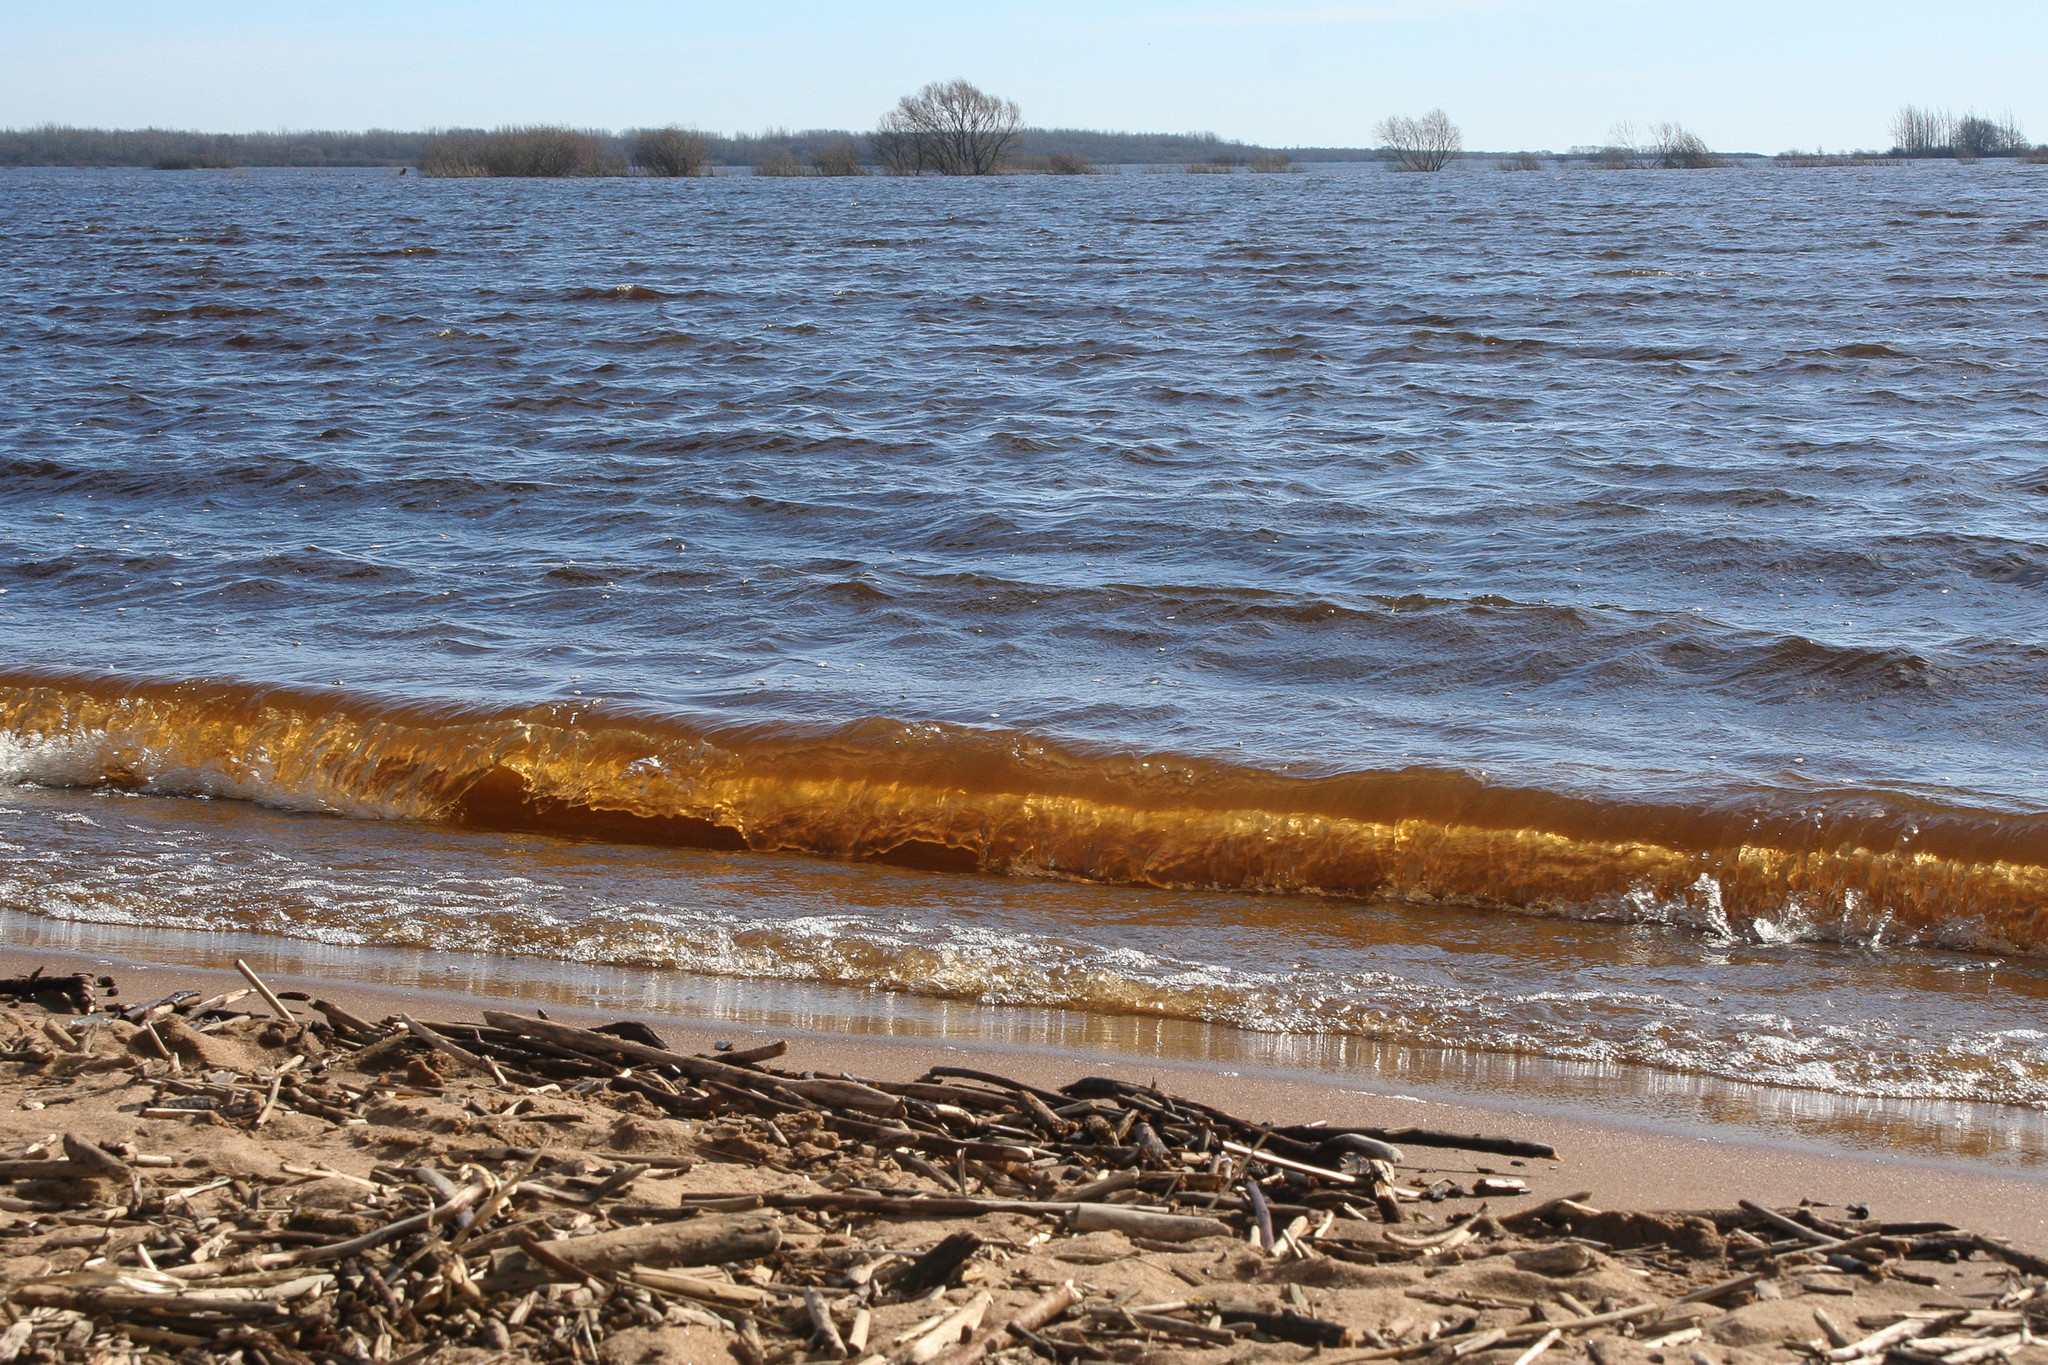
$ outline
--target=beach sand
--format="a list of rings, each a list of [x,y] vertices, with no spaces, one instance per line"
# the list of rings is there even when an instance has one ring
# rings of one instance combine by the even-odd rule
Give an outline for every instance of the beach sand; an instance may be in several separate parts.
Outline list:
[[[989,1070],[1052,1089],[1088,1074],[1149,1083],[1248,1117],[1285,1124],[1315,1122],[1398,1127],[1421,1123],[1451,1131],[1499,1133],[1547,1142],[1564,1160],[1513,1168],[1504,1160],[1481,1162],[1552,1192],[1590,1191],[1607,1208],[1726,1208],[1742,1197],[1777,1207],[1807,1201],[1834,1206],[1865,1204],[1882,1220],[1944,1220],[2048,1251],[2048,1181],[1967,1168],[1932,1151],[1912,1156],[1819,1152],[1749,1139],[1735,1123],[1710,1136],[1667,1133],[1581,1118],[1523,1113],[1489,1102],[1418,1106],[1355,1091],[1319,1075],[1229,1074],[1170,1062],[960,1048],[918,1040],[786,1033],[807,1069],[910,1081],[935,1063]],[[0,950],[0,974],[100,972],[115,976],[124,1002],[143,1002],[182,988],[214,993],[243,985],[235,972],[104,956]],[[532,1003],[431,992],[394,991],[278,974],[273,986],[317,993],[370,1020],[405,1011],[423,1017],[474,1019],[481,1008],[530,1009]],[[761,1043],[770,1037],[680,1015],[642,1015],[683,1051],[709,1051],[715,1042]],[[1366,1076],[1352,1082],[1359,1090],[1399,1091],[1399,1076]],[[550,1005],[551,1016],[598,1024],[616,1017]],[[1441,1169],[1471,1172],[1474,1163],[1447,1152]]]
[[[863,1365],[1024,1365],[1038,1355],[1150,1365],[1409,1360],[1435,1365],[1572,1365],[1787,1365],[1857,1341],[1870,1365],[1907,1338],[1935,1365],[2048,1361],[2030,1332],[2048,1328],[2035,1191],[1985,1176],[1660,1137],[1479,1107],[1431,1110],[1431,1125],[1556,1146],[1559,1157],[1483,1155],[1402,1136],[1405,1154],[1338,1173],[1264,1153],[1249,1182],[1227,1154],[1231,1138],[1280,1144],[1281,1136],[1203,1116],[1202,1103],[1254,1121],[1400,1124],[1384,1101],[1325,1084],[1076,1059],[800,1037],[765,1070],[688,1055],[756,1043],[688,1020],[656,1019],[662,1050],[583,1030],[604,1017],[506,1002],[486,1034],[456,1029],[501,1003],[475,997],[352,989],[273,973],[267,1003],[235,972],[12,953],[0,968],[111,976],[130,1010],[177,990],[241,995],[240,1013],[183,1016],[161,1003],[138,1024],[107,1017],[80,1032],[39,1001],[0,1004],[0,1178],[0,1352],[51,1363],[240,1358],[245,1364],[712,1365],[856,1359]],[[840,1070],[887,1088],[938,1065],[1003,1074],[888,1091],[827,1079]],[[1094,1087],[1080,1106],[1051,1090],[1087,1071],[1155,1088]],[[1803,1226],[1787,1218],[1803,1196],[1829,1205]]]

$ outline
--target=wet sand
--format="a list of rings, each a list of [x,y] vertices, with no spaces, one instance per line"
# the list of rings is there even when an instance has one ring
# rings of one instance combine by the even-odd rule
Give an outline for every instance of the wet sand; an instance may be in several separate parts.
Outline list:
[[[1867,1203],[1876,1217],[1895,1220],[1943,1220],[2048,1251],[2048,1181],[1968,1168],[1934,1150],[1908,1157],[1826,1152],[1773,1145],[1731,1125],[1710,1136],[1673,1134],[1481,1102],[1450,1103],[1399,1098],[1403,1082],[1398,1075],[1364,1076],[1343,1087],[1324,1077],[1220,1073],[1208,1068],[1084,1053],[1051,1053],[965,1048],[929,1041],[783,1031],[776,1035],[802,1039],[803,1058],[823,1074],[840,1069],[881,1079],[910,1080],[934,1064],[975,1067],[1054,1087],[1087,1073],[1150,1082],[1248,1117],[1293,1123],[1317,1121],[1494,1133],[1552,1143],[1563,1163],[1535,1162],[1517,1172],[1505,1158],[1490,1161],[1502,1174],[1526,1174],[1543,1190],[1590,1190],[1601,1206],[1646,1209],[1724,1208],[1745,1197],[1770,1205]],[[113,976],[125,1002],[140,1003],[179,989],[224,990],[243,984],[232,970],[151,962],[139,956],[86,955],[0,948],[0,974],[95,972]],[[279,973],[265,975],[276,990],[308,990],[373,1020],[399,1012],[441,1019],[472,1018],[484,1007],[531,1009],[532,1002],[450,992],[389,990]],[[728,1038],[743,1046],[770,1038],[697,1016],[634,1011],[683,1050],[704,1050]],[[550,1001],[547,1013],[568,1022],[604,1022],[619,1012],[564,1008]],[[1442,1171],[1471,1170],[1468,1157],[1447,1153]]]

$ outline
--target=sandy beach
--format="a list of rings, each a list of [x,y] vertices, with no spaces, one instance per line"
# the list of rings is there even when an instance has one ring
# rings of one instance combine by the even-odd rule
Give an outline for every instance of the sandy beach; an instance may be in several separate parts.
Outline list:
[[[255,1365],[502,1365],[533,1360],[648,1365],[857,1359],[864,1365],[1096,1360],[1223,1365],[1302,1361],[1530,1365],[1542,1355],[1609,1365],[1767,1365],[1791,1361],[2033,1362],[2048,1263],[2014,1233],[2021,1192],[1980,1179],[1663,1140],[1477,1108],[1433,1115],[1477,1130],[1391,1130],[1368,1098],[1314,1085],[1115,1066],[1057,1058],[727,1038],[682,1020],[620,1021],[422,992],[341,991],[319,981],[74,958],[44,961],[0,1009],[0,1174],[12,1187],[0,1200],[0,1354],[51,1361],[238,1357]]]
[[[1959,1167],[1932,1150],[1921,1159],[1847,1152],[1831,1155],[1748,1139],[1733,1124],[1712,1137],[1676,1135],[1585,1119],[1533,1116],[1494,1104],[1430,1104],[1427,1124],[1455,1131],[1508,1132],[1550,1143],[1565,1160],[1527,1173],[1539,1190],[1588,1189],[1613,1207],[1678,1209],[1724,1207],[1743,1197],[1774,1204],[1868,1204],[1883,1218],[1904,1220],[1943,1219],[2035,1246],[2048,1247],[2048,1181]],[[1180,1094],[1274,1122],[1400,1126],[1418,1121],[1413,1104],[1357,1093],[1361,1090],[1401,1091],[1399,1076],[1366,1077],[1349,1086],[1310,1076],[1218,1074],[1208,1069],[1168,1063],[974,1049],[900,1039],[786,1034],[812,1067],[824,1073],[845,1072],[907,1081],[935,1064],[975,1067],[1052,1088],[1089,1073],[1160,1085]],[[115,976],[125,1001],[142,1002],[182,988],[221,993],[244,984],[232,970],[149,964],[128,958],[0,950],[0,974],[102,972]],[[317,993],[370,1020],[401,1012],[471,1018],[480,1007],[528,1008],[528,1003],[431,992],[402,992],[282,975],[276,988]],[[682,1051],[708,1051],[720,1041],[748,1047],[771,1039],[712,1021],[669,1015],[643,1016]],[[595,1025],[616,1017],[550,1006],[550,1014]]]

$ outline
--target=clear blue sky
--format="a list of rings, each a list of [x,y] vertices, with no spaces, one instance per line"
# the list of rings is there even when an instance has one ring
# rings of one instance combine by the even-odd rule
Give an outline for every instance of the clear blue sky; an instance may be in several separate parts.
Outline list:
[[[1553,148],[1602,141],[1616,120],[1681,121],[1724,150],[1884,147],[1890,112],[1906,101],[2018,114],[2036,141],[2048,140],[2048,2],[2036,0],[1380,0],[1367,3],[1261,3],[1257,0],[1095,0],[1004,6],[889,0],[853,5],[771,0],[753,4],[586,0],[579,4],[288,0],[0,0],[0,126],[54,122],[225,130],[447,126],[553,121],[608,128],[677,122],[720,131],[817,126],[867,128],[897,96],[929,80],[962,76],[1019,101],[1030,123],[1150,131],[1204,130],[1272,145],[1363,144],[1382,115],[1444,107],[1476,148]]]

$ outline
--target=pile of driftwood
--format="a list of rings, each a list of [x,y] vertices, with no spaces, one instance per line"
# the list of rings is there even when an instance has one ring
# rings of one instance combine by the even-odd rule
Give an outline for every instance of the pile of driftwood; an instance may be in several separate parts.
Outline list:
[[[275,993],[244,966],[249,989],[205,998],[193,991],[123,1008],[90,989],[21,992],[57,1009],[0,1054],[45,1078],[126,1069],[139,1142],[52,1136],[0,1162],[11,1235],[88,1252],[76,1267],[5,1285],[0,1361],[104,1361],[138,1355],[278,1364],[569,1361],[632,1365],[615,1347],[634,1333],[703,1328],[745,1365],[816,1358],[894,1365],[1155,1358],[1388,1360],[1528,1365],[1552,1349],[1618,1365],[1603,1341],[1662,1352],[1700,1340],[1702,1315],[1784,1291],[1853,1297],[1863,1283],[1935,1284],[1916,1264],[1995,1257],[2011,1274],[1995,1304],[1890,1310],[1843,1323],[1817,1307],[1819,1336],[1780,1344],[1822,1365],[1971,1365],[2020,1354],[2048,1324],[2047,1262],[1944,1224],[1896,1224],[1756,1206],[1682,1218],[1604,1212],[1585,1193],[1537,1201],[1523,1179],[1476,1167],[1456,1181],[1413,1174],[1402,1148],[1451,1149],[1521,1162],[1556,1157],[1546,1144],[1483,1135],[1259,1123],[1150,1087],[1091,1077],[1053,1091],[967,1068],[936,1067],[914,1083],[822,1075],[781,1066],[785,1045],[684,1055],[635,1022],[590,1029],[489,1009],[476,1022],[367,1021],[323,999]],[[191,1178],[147,1147],[149,1123],[260,1137],[288,1116],[334,1135],[360,1130],[384,1145],[365,1175],[304,1161],[271,1178]],[[1315,1307],[1302,1285],[1344,1283],[1327,1267],[1424,1267],[1425,1275],[1497,1259],[1517,1273],[1583,1289],[1598,1264],[1622,1266],[1639,1292],[1513,1294],[1430,1277],[1401,1291],[1418,1311],[1369,1323]],[[590,1152],[605,1115],[687,1120],[688,1150]],[[1088,1283],[1088,1266],[1149,1253],[1186,1292],[1135,1298]],[[234,1066],[223,1039],[261,1050],[261,1064]],[[516,1128],[527,1141],[474,1141]]]

